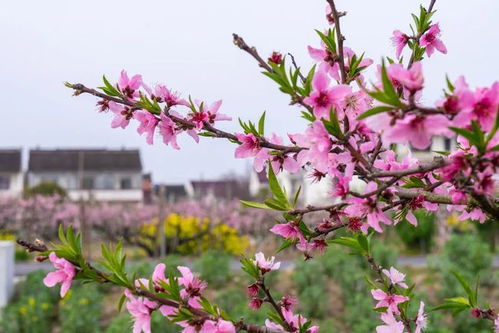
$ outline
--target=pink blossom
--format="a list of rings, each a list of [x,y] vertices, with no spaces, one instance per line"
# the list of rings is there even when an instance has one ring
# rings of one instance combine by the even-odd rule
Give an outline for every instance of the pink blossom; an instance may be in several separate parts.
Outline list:
[[[232,322],[226,321],[222,319],[217,320],[219,321],[206,320],[203,324],[202,328],[198,331],[200,332],[207,333],[235,333],[236,331],[234,324]],[[197,330],[193,331],[190,330],[186,331],[185,328],[183,332],[198,332]]]
[[[140,122],[137,132],[141,135],[146,132],[146,142],[151,145],[153,144],[154,133],[159,120],[158,120],[156,116],[145,110],[139,110],[134,112],[133,117]]]
[[[252,133],[248,134],[236,133],[235,135],[241,143],[235,150],[235,158],[244,158],[257,155],[261,148],[259,144],[259,140]]]
[[[204,127],[204,122],[208,122],[209,124],[213,124],[217,121],[224,120],[232,120],[231,117],[223,114],[219,114],[218,111],[222,103],[222,100],[218,100],[210,105],[210,106],[206,108],[203,102],[199,101],[195,101],[198,106],[198,111],[193,113],[190,119],[195,125],[197,130],[198,130]]]
[[[268,158],[272,166],[273,170],[277,173],[284,169],[285,170],[291,173],[296,173],[300,168],[299,164],[292,154],[287,154],[284,153],[280,154],[276,154],[274,155],[268,154]],[[283,141],[282,138],[273,133],[270,142],[277,145],[283,145]]]
[[[273,226],[270,230],[271,232],[275,234],[283,237],[290,240],[295,240],[299,239],[302,240],[303,236],[297,225],[291,222],[283,224],[277,224]]]
[[[448,160],[451,162],[439,170],[443,181],[449,181],[453,180],[456,175],[460,172],[462,172],[468,169],[468,164],[467,160],[463,151],[457,151],[451,154]]]
[[[396,57],[399,58],[404,48],[409,40],[409,36],[403,33],[399,30],[394,30],[393,33],[392,41],[394,45],[396,48]]]
[[[463,110],[459,113],[458,113],[454,121],[457,126],[468,126],[471,120],[477,120],[484,130],[490,130],[493,126],[499,104],[499,82],[495,82],[490,88],[479,88],[473,93],[468,90],[461,90],[455,93],[457,94],[459,101],[459,105]]]
[[[330,81],[325,66],[321,66],[315,74],[312,82],[313,90],[309,97],[305,98],[304,102],[313,107],[314,115],[319,118],[329,119],[330,108],[342,109],[344,104],[345,97],[351,92],[351,88],[346,85],[341,85],[330,87]]]
[[[403,282],[405,278],[405,274],[402,273],[393,267],[391,267],[389,271],[385,269],[381,270],[390,280],[391,284],[396,285],[398,285],[403,288],[408,288],[407,284]]]
[[[133,115],[132,111],[127,107],[121,105],[117,103],[111,101],[108,105],[109,105],[109,109],[114,113],[114,117],[111,124],[111,127],[114,128],[120,127],[124,129],[128,126],[129,122]]]
[[[154,91],[147,88],[146,89],[151,96],[151,99],[156,101],[160,103],[165,102],[169,107],[177,105],[183,105],[189,107],[189,103],[185,100],[180,98],[177,94],[172,92],[165,86],[160,84],[161,85],[156,85]]]
[[[138,91],[138,90],[142,84],[142,76],[140,75],[134,75],[130,80],[129,78],[126,71],[122,69],[121,73],[120,78],[118,82],[118,87],[119,89],[123,94],[126,98],[131,99],[135,98],[139,96]]]
[[[494,321],[495,331],[497,333],[499,333],[499,313],[497,317],[496,317]]]
[[[143,298],[137,298],[133,296],[130,290],[126,289],[125,294],[128,300],[126,307],[128,311],[133,318],[134,323],[133,328],[133,333],[151,333],[151,313],[157,304],[155,303]]]
[[[295,333],[299,331],[300,326],[302,326],[307,322],[306,318],[300,315],[294,315],[291,311],[284,309],[286,308],[281,308],[284,318],[286,323],[290,329],[289,331]],[[267,319],[265,322],[266,327],[270,328],[275,330],[284,331],[284,328],[280,325],[273,322]],[[312,326],[306,330],[307,333],[317,333],[319,329],[319,326]]]
[[[427,326],[427,316],[424,311],[424,306],[426,305],[421,300],[420,305],[416,319],[416,328],[414,333],[422,333],[423,331]]]
[[[157,264],[153,272],[152,277],[153,284],[156,290],[159,291],[163,290],[162,286],[161,288],[161,283],[167,283],[167,280],[165,276],[166,265],[163,263]]]
[[[421,37],[420,41],[420,45],[426,48],[426,52],[428,56],[432,55],[435,49],[446,55],[447,50],[443,42],[439,39],[440,33],[439,23],[431,25],[427,32]]]
[[[181,149],[178,145],[176,135],[177,137],[176,128],[176,124],[167,116],[163,113],[161,113],[160,116],[160,121],[158,125],[160,135],[162,136],[163,140],[163,141],[166,145],[170,144],[174,149]]]
[[[264,274],[270,271],[274,270],[278,270],[280,266],[280,262],[278,262],[274,263],[275,259],[273,256],[267,259],[265,259],[265,255],[261,252],[259,252],[255,254],[255,260],[252,261],[257,265],[257,266]]]
[[[188,300],[189,305],[195,308],[199,308],[200,306],[198,302],[199,296],[201,296],[201,293],[207,286],[206,282],[202,281],[193,275],[189,268],[184,266],[178,266],[177,268],[180,272],[182,276],[178,280],[179,285],[185,286],[180,293],[181,297]]]
[[[350,217],[358,217],[360,218],[367,217],[367,224],[363,224],[360,229],[365,233],[367,233],[368,228],[371,227],[378,232],[383,232],[383,231],[378,223],[382,222],[390,226],[391,222],[382,210],[377,204],[375,200],[371,197],[367,198],[352,197],[345,200],[347,202],[351,204],[343,211]],[[374,182],[369,182],[366,188],[366,193],[369,193],[377,189],[377,184]]]
[[[366,92],[362,91],[356,91],[358,92],[353,92],[347,95],[344,100],[345,106],[344,112],[340,112],[338,109],[338,116],[339,120],[343,120],[345,115],[347,116],[351,127],[356,126],[358,122],[356,118],[362,113],[368,109],[372,103],[372,99]]]
[[[289,296],[283,296],[280,301],[280,305],[286,310],[289,311],[293,310],[296,306],[297,304],[297,300],[295,297]]]
[[[327,247],[327,242],[321,239],[317,239],[310,242],[304,239],[302,239],[296,244],[296,247],[299,251],[303,252],[306,259],[313,258],[313,253],[316,251],[323,255]]]
[[[396,319],[391,311],[387,311],[386,313],[382,313],[381,316],[381,320],[387,325],[381,325],[376,327],[376,333],[404,333],[404,324],[401,322],[396,320]]]
[[[42,282],[48,287],[53,287],[57,284],[61,283],[60,296],[64,297],[70,288],[72,281],[76,274],[75,266],[65,259],[63,258],[58,258],[54,251],[49,254],[49,259],[53,264],[56,269],[56,271],[48,273]]]
[[[338,175],[334,186],[333,195],[339,197],[345,197],[349,192],[349,184],[351,180],[350,178],[344,177],[340,175]]]
[[[483,224],[486,220],[487,216],[480,208],[476,207],[469,211],[465,210],[464,211],[459,217],[459,220],[465,220],[469,219],[473,220],[478,221]]]
[[[289,134],[291,140],[299,146],[307,148],[300,151],[297,156],[297,160],[300,165],[304,165],[310,162],[314,168],[323,173],[328,172],[329,162],[329,157],[332,146],[331,138],[329,134],[321,121],[315,121],[311,126],[307,128],[305,134]]]
[[[368,123],[372,130],[378,131],[382,131],[383,140],[389,143],[396,143],[407,144],[409,143],[417,149],[425,149],[431,145],[431,138],[435,135],[444,135],[449,137],[452,135],[448,127],[451,123],[444,115],[436,115],[418,116],[411,114],[407,115],[402,119],[397,119],[394,125],[391,125],[391,119],[388,114],[384,113],[368,118]]]
[[[378,301],[375,308],[387,307],[389,312],[390,311],[395,314],[399,314],[400,312],[398,308],[398,304],[403,303],[409,300],[409,298],[405,296],[390,294],[385,293],[382,289],[376,289],[370,291],[374,299]]]
[[[401,85],[409,91],[414,92],[422,89],[423,87],[424,79],[422,71],[422,66],[421,62],[414,62],[410,68],[411,69],[406,69],[400,64],[393,64],[389,65],[387,69],[387,73],[392,81]]]

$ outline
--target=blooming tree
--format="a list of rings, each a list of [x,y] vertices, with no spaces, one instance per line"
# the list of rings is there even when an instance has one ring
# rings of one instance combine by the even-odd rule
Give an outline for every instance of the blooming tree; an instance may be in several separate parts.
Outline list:
[[[220,112],[221,101],[210,103],[189,97],[185,100],[164,85],[148,86],[139,75],[130,76],[123,70],[117,83],[112,85],[104,76],[104,86],[94,89],[78,84],[66,84],[76,95],[89,94],[98,97],[98,109],[113,112],[112,127],[126,128],[133,119],[139,123],[138,131],[152,145],[157,133],[164,144],[180,150],[177,137],[185,133],[197,142],[203,137],[226,139],[235,143],[235,158],[251,158],[257,171],[267,169],[271,196],[263,202],[242,202],[249,207],[279,211],[281,218],[270,230],[283,239],[281,250],[294,245],[309,259],[334,244],[348,247],[368,261],[376,279],[368,279],[375,308],[381,313],[377,332],[422,332],[426,326],[425,304],[421,301],[417,313],[411,313],[409,306],[413,299],[413,287],[404,283],[405,275],[393,267],[381,267],[371,253],[372,235],[398,223],[418,224],[412,211],[422,208],[433,212],[442,207],[459,213],[461,219],[471,218],[482,223],[497,223],[499,216],[494,180],[499,160],[498,110],[499,104],[499,81],[489,87],[471,88],[462,76],[453,82],[447,78],[444,96],[432,105],[424,105],[420,102],[424,86],[423,59],[448,51],[440,37],[440,25],[433,21],[435,0],[415,14],[409,32],[394,31],[395,57],[385,59],[375,66],[372,59],[345,46],[345,39],[339,20],[347,13],[338,11],[333,0],[328,0],[326,15],[330,28],[317,32],[319,44],[307,47],[316,64],[308,70],[299,67],[292,56],[286,57],[274,51],[267,60],[234,33],[234,44],[255,59],[265,75],[276,83],[280,91],[290,97],[291,104],[300,109],[306,125],[303,133],[287,133],[287,137],[265,133],[265,114],[257,121],[240,121],[241,132],[231,133],[220,129],[218,122],[232,119]],[[125,273],[121,246],[102,249],[104,271],[97,269],[83,258],[79,236],[71,228],[66,232],[60,231],[60,244],[50,249],[43,244],[19,241],[30,250],[41,252],[41,259],[48,257],[55,263],[57,271],[47,279],[48,286],[61,281],[65,289],[73,278],[116,284],[126,289],[122,299],[135,321],[134,332],[150,332],[150,312],[160,311],[166,318],[179,324],[185,332],[316,332],[319,328],[293,310],[296,300],[288,295],[277,301],[266,284],[266,273],[279,268],[278,262],[259,253],[252,259],[242,259],[242,268],[254,281],[248,288],[249,306],[257,310],[265,302],[274,309],[263,327],[235,319],[202,296],[206,286],[185,267],[177,267],[183,277],[164,276],[164,266],[158,266],[150,279],[133,279]],[[292,173],[305,169],[318,182],[329,176],[333,181],[330,205],[297,207],[299,192],[289,197],[276,178],[276,173],[286,170]],[[488,320],[499,330],[496,309],[481,304],[469,282],[456,273],[466,295],[447,299],[433,310],[450,309],[457,312],[469,309],[474,317]],[[410,158],[399,161],[391,148],[396,144],[409,144],[418,149],[428,148],[434,136],[457,137],[458,149],[451,153],[443,153],[427,164]],[[324,211],[329,217],[316,224],[308,220],[311,212]],[[362,193],[350,189],[350,182],[355,178],[366,184]],[[367,83],[363,76],[370,70],[376,71],[378,80],[373,83]],[[334,232],[344,227],[352,234],[347,237],[337,237]]]

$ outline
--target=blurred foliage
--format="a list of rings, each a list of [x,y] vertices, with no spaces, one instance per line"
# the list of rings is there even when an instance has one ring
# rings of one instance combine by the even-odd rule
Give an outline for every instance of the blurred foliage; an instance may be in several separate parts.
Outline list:
[[[58,196],[62,198],[67,196],[66,190],[57,184],[52,182],[42,182],[42,183],[24,190],[24,197],[27,198],[32,197],[37,195],[50,196]]]
[[[437,272],[440,279],[440,298],[447,298],[459,296],[463,296],[464,292],[457,279],[453,276],[452,271],[458,272],[466,279],[474,284],[478,277],[481,287],[492,286],[498,282],[493,279],[492,268],[492,255],[489,245],[485,243],[474,233],[467,233],[465,234],[454,234],[445,245],[442,253],[430,259],[430,266]],[[460,333],[475,332],[479,333],[490,331],[490,324],[483,320],[474,320],[466,310],[454,318],[451,323],[452,332]]]
[[[422,210],[418,210],[413,213],[418,221],[418,226],[416,227],[406,221],[399,223],[394,227],[399,237],[408,249],[420,250],[427,253],[430,252],[435,234],[436,230],[435,220],[436,220],[435,214]]]
[[[197,261],[194,266],[194,270],[199,273],[202,279],[208,282],[208,284],[217,287],[223,286],[229,280],[231,273],[230,268],[231,260],[231,256],[225,252],[218,250],[209,250],[201,255]]]
[[[63,332],[68,332],[89,333],[100,332],[100,322],[98,318],[100,317],[102,310],[102,300],[103,296],[96,284],[77,284],[72,287],[66,296],[59,302],[59,313],[60,325]]]
[[[0,328],[3,333],[41,333],[52,332],[51,327],[56,315],[57,303],[59,299],[59,292],[54,288],[47,288],[43,285],[42,280],[46,273],[42,271],[35,271],[26,276],[26,280],[18,286],[19,293],[15,296],[14,301],[5,307],[3,311],[3,316],[1,316]]]
[[[342,248],[336,247],[330,247],[324,256],[318,257],[318,260],[324,268],[324,274],[339,285],[341,293],[341,302],[343,305],[342,313],[334,316],[336,318],[342,318],[344,325],[348,328],[348,332],[357,333],[372,332],[379,323],[379,316],[372,310],[374,305],[370,297],[365,297],[370,294],[370,289],[363,277],[372,273],[365,258],[350,254]],[[372,253],[378,264],[384,267],[389,267],[395,264],[397,255],[396,251],[386,246],[378,240],[373,242]]]

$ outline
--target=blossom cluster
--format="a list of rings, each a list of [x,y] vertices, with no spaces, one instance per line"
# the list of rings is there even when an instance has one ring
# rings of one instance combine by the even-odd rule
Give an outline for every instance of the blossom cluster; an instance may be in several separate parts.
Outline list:
[[[207,308],[214,309],[202,295],[207,286],[206,282],[194,275],[188,267],[178,265],[177,269],[180,273],[180,277],[165,276],[166,265],[162,263],[155,267],[150,280],[142,278],[135,280],[132,287],[125,288],[124,299],[126,308],[133,319],[133,333],[151,333],[151,316],[154,311],[159,311],[163,316],[176,323],[181,327],[183,333],[193,333],[197,332],[210,333],[236,333],[236,325],[222,311],[207,312]],[[305,333],[317,333],[319,327],[310,325],[305,317],[292,313],[297,299],[287,296],[281,299],[278,306],[278,313],[284,321],[280,324],[267,319],[265,323],[266,327],[277,332],[301,332],[302,327],[308,327]],[[55,252],[50,252],[49,257],[56,270],[47,274],[43,282],[48,287],[53,287],[57,284],[61,284],[60,296],[64,297],[71,286],[73,280],[81,270],[77,263],[73,263],[63,258],[59,258]],[[268,301],[268,298],[262,299],[257,298],[260,287],[267,293],[267,297],[271,297],[269,292],[262,283],[265,274],[280,267],[280,263],[274,263],[274,257],[266,259],[262,253],[258,253],[252,261],[254,268],[260,271],[260,283],[248,286],[248,295],[253,298],[249,306],[257,310],[264,301]],[[191,317],[179,319],[186,311],[192,313]],[[175,289],[178,296],[169,293]],[[171,297],[164,298],[167,294]]]
[[[209,104],[189,97],[187,101],[161,84],[151,87],[144,83],[140,75],[130,76],[123,70],[117,83],[111,84],[104,78],[104,86],[98,91],[79,84],[68,84],[77,94],[88,93],[99,97],[98,109],[115,113],[111,126],[125,128],[132,119],[139,122],[138,131],[151,145],[157,133],[165,143],[178,150],[177,136],[184,131],[198,143],[200,136],[227,139],[237,145],[234,154],[236,158],[251,158],[256,172],[267,171],[270,195],[264,202],[242,202],[247,206],[278,211],[282,214],[269,230],[284,239],[280,250],[293,246],[304,253],[306,260],[325,250],[329,244],[343,245],[366,258],[378,277],[371,292],[384,324],[377,327],[378,332],[421,331],[427,326],[423,301],[415,318],[409,317],[406,305],[412,298],[412,289],[404,282],[405,276],[394,268],[384,269],[372,259],[370,243],[373,233],[382,233],[385,226],[408,222],[417,227],[416,210],[436,211],[441,207],[460,213],[460,219],[473,219],[484,223],[488,218],[499,219],[494,179],[499,163],[499,81],[488,87],[470,88],[462,76],[453,83],[448,79],[443,98],[428,106],[422,103],[425,84],[422,60],[438,52],[447,53],[438,22],[432,22],[434,0],[427,9],[421,6],[419,15],[413,14],[412,35],[394,30],[395,60],[388,57],[376,66],[372,60],[344,45],[345,38],[341,33],[339,18],[346,13],[336,11],[334,0],[328,0],[327,19],[332,28],[318,32],[320,47],[307,47],[316,64],[306,73],[290,55],[293,66],[286,65],[287,58],[275,50],[266,61],[239,36],[234,35],[234,44],[256,59],[264,74],[278,85],[279,90],[290,97],[291,104],[300,107],[307,126],[299,133],[265,134],[265,113],[257,123],[239,121],[242,130],[234,133],[219,129],[217,122],[232,119],[218,112],[222,101]],[[126,287],[127,308],[135,319],[135,333],[148,332],[151,312],[157,310],[183,327],[185,332],[231,332],[248,326],[230,320],[201,296],[206,284],[198,279],[185,267],[178,268],[182,275],[178,280],[164,277],[165,266],[157,266],[151,280],[136,280],[131,287],[123,277],[119,260],[106,253],[113,275],[106,278]],[[273,307],[273,315],[266,323],[266,330],[315,333],[318,328],[305,318],[292,312],[297,300],[288,295],[276,302],[265,284],[266,274],[281,265],[259,252],[253,260],[242,259],[243,268],[255,281],[248,286],[249,306],[257,310],[265,301]],[[286,192],[275,175],[280,172],[296,173],[303,170],[316,182],[329,182],[330,205],[319,207],[297,207],[299,191],[293,195]],[[396,145],[406,145],[418,150],[428,149],[437,135],[457,140],[457,151],[443,152],[430,163],[422,163],[410,154],[402,158],[396,154]],[[477,296],[462,277],[457,277],[469,298],[449,298],[442,308],[473,309],[472,315],[494,321],[497,313],[491,308],[482,310],[477,307]],[[46,280],[51,285],[62,281],[66,289],[74,275],[71,264],[52,257],[58,271]],[[308,213],[323,211],[328,215],[320,221],[307,221]],[[372,84],[366,83],[365,74],[374,70],[378,80]],[[345,227],[350,233],[348,237],[337,237],[334,232]],[[168,302],[159,302],[155,293],[168,296]],[[406,48],[411,49],[408,62],[401,56]],[[363,185],[354,187],[354,181]]]

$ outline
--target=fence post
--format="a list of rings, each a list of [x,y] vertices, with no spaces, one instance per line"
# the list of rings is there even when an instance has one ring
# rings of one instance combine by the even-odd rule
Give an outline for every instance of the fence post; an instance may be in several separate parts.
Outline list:
[[[14,271],[15,267],[14,258],[14,242],[10,241],[0,241],[0,308],[4,307],[7,303],[9,299],[13,292],[14,284]]]

